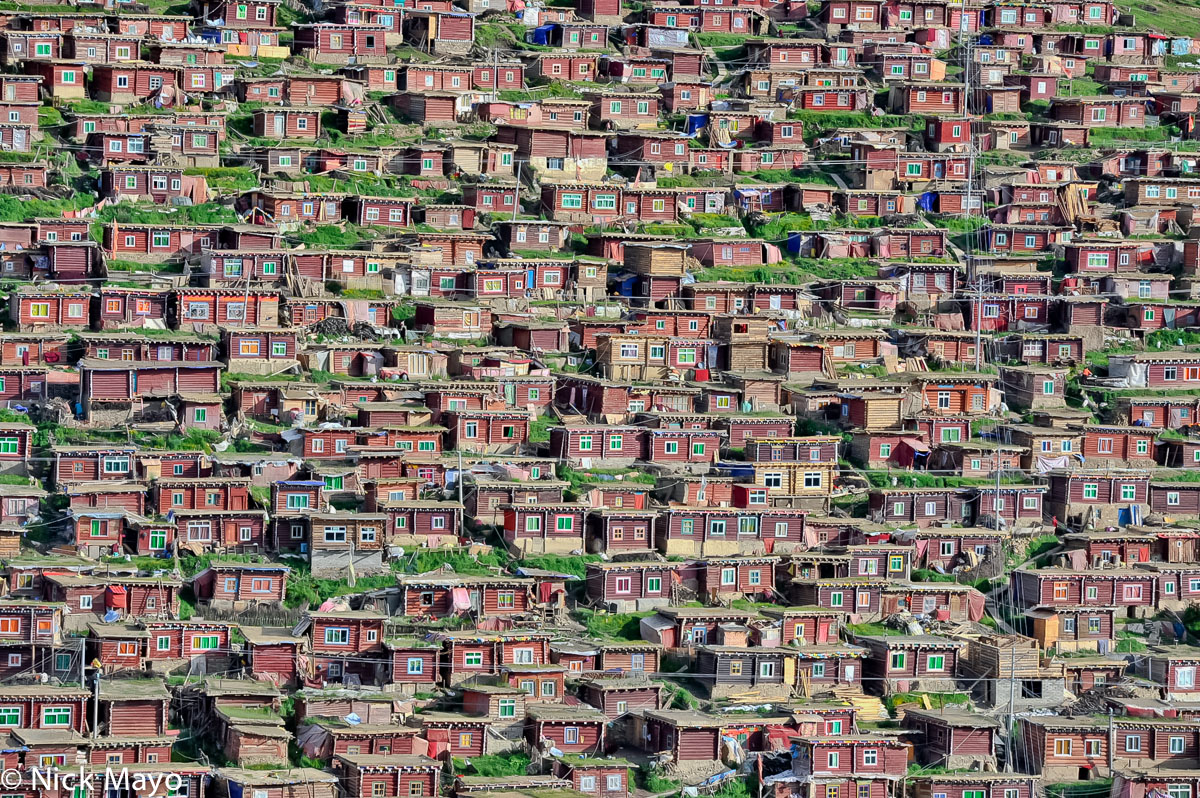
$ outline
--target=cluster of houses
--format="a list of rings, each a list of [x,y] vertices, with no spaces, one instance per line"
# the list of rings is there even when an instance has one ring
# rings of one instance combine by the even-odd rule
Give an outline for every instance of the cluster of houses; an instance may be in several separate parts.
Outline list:
[[[5,319],[0,352],[0,798],[549,798],[633,798],[751,778],[768,798],[1038,798],[1051,785],[1089,781],[1086,796],[1200,798],[1200,654],[1191,610],[1200,597],[1200,227],[1196,223],[1200,40],[1148,27],[1109,0],[657,0],[653,2],[498,0],[198,0],[176,5],[78,2],[0,10],[0,193],[0,267]],[[52,769],[94,776],[116,767],[143,779],[99,788],[38,780]]]

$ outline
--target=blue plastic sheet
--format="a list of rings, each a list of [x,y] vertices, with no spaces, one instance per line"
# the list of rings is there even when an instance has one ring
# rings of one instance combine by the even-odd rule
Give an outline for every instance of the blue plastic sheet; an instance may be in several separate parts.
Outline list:
[[[789,232],[785,247],[789,254],[797,256],[800,254],[803,240],[800,232],[793,231]]]
[[[689,114],[685,124],[685,134],[689,136],[693,136],[700,130],[708,126],[709,118],[708,114]]]

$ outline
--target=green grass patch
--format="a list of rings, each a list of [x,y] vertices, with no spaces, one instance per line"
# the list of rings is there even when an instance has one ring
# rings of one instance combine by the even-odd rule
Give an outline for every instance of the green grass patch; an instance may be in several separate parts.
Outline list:
[[[751,798],[750,778],[735,778],[725,782],[713,793],[713,798]]]
[[[25,198],[15,195],[0,195],[0,221],[9,222],[22,222],[31,218],[61,217],[65,211],[79,210],[92,206],[94,198],[89,195],[78,193],[62,200],[48,200]]]
[[[868,481],[876,488],[940,488],[987,487],[996,483],[993,478],[943,477],[925,473],[882,470],[873,470],[865,474]],[[1001,485],[1031,484],[1024,475],[1001,476]],[[892,485],[894,479],[897,484]]]
[[[1118,632],[1118,641],[1115,649],[1117,653],[1139,653],[1148,651],[1148,647],[1146,643],[1137,636],[1129,632]]]
[[[657,794],[680,789],[681,781],[665,778],[645,765],[634,770],[634,780],[637,787],[650,793]]]
[[[345,579],[315,579],[307,569],[307,565],[297,565],[289,576],[285,605],[291,608],[302,608],[309,609],[333,597],[389,588],[396,586],[396,578],[394,574],[387,574],[357,577],[353,586]]]
[[[204,570],[214,563],[237,563],[258,564],[271,562],[268,557],[255,554],[214,554],[210,553],[198,556],[182,556],[179,560],[180,571],[184,576],[189,578]],[[138,558],[146,562],[140,566],[149,570],[163,567],[162,563],[170,563],[171,559],[145,558]],[[153,565],[156,561],[159,565]]]
[[[671,177],[660,177],[656,179],[657,186],[661,188],[688,187],[695,187],[707,185],[695,177],[690,175],[680,175]]]
[[[965,217],[961,216],[940,216],[938,217],[927,217],[931,224],[939,228],[954,232],[975,232],[987,224],[988,220],[982,217],[974,216]]]
[[[221,434],[214,430],[190,429],[184,436],[173,433],[161,434],[134,433],[134,442],[143,447],[166,450],[211,451],[212,445],[220,440]]]
[[[549,554],[528,557],[521,559],[520,566],[560,573],[570,574],[582,580],[586,573],[586,564],[603,561],[602,557],[597,554],[569,556]]]
[[[733,281],[766,284],[781,284],[800,285],[815,279],[828,280],[874,278],[878,276],[878,267],[868,259],[820,259],[792,258],[782,263],[757,267],[706,267],[695,274],[697,282]]]
[[[741,220],[736,217],[707,213],[694,213],[687,217],[687,222],[699,232],[710,229],[718,228],[737,227],[743,226]]]
[[[1109,789],[1114,781],[1113,777],[1104,779],[1092,779],[1068,783],[1060,783],[1045,785],[1045,793],[1048,798],[1093,798],[1109,794]]]
[[[112,564],[122,564],[135,566],[141,571],[171,570],[173,562],[170,557],[164,558],[145,556],[131,556],[128,560],[123,556],[108,556],[102,558],[102,562]],[[180,559],[181,570],[184,561],[198,559],[191,557],[185,557]]]
[[[213,202],[189,206],[160,207],[148,204],[124,202],[110,205],[100,210],[96,218],[98,222],[105,223],[113,222],[139,224],[235,224],[240,221],[232,208]]]
[[[269,510],[271,507],[271,488],[268,486],[256,486],[252,485],[249,489],[250,496],[257,504],[259,508]]]
[[[1192,604],[1186,608],[1182,616],[1182,620],[1187,631],[1194,636],[1200,637],[1200,605]]]
[[[702,47],[735,47],[744,45],[746,38],[744,35],[727,33],[712,32],[710,33],[695,33],[691,35],[697,43]]]
[[[1182,345],[1185,349],[1191,346],[1200,345],[1200,331],[1192,329],[1176,329],[1174,330],[1160,330],[1149,333],[1145,336],[1145,347],[1147,351],[1169,350]],[[1135,351],[1130,346],[1130,352]]]
[[[493,549],[490,553],[471,554],[464,550],[447,551],[433,550],[418,550],[412,559],[406,557],[402,562],[403,569],[410,573],[425,573],[449,565],[456,574],[479,576],[494,575],[498,569],[504,569],[509,563],[502,549]]]
[[[167,262],[147,263],[118,259],[106,260],[106,267],[109,272],[145,272],[163,274],[183,274],[183,264],[178,262]]]
[[[906,631],[887,626],[885,624],[876,622],[868,622],[870,623],[847,624],[846,629],[853,634],[861,636],[902,636],[908,633]]]
[[[477,24],[475,30],[475,44],[486,50],[496,49],[514,44],[519,38],[523,40],[523,35],[519,37],[510,25],[489,22]]]
[[[735,64],[744,62],[746,55],[746,49],[743,43],[744,37],[735,37],[741,40],[733,46],[715,47],[712,51],[718,61],[727,64]],[[722,34],[699,34],[702,35],[724,35]]]
[[[97,114],[107,114],[110,112],[111,104],[95,100],[85,99],[77,99],[66,104],[66,107],[73,112],[86,115]]]
[[[51,106],[43,106],[38,109],[38,124],[39,128],[44,128],[58,126],[63,124],[64,119],[61,113],[58,109]]]
[[[1168,471],[1156,470],[1153,477],[1154,481],[1158,482],[1177,483],[1193,483],[1200,482],[1200,471],[1193,469],[1192,470]]]
[[[636,613],[605,613],[580,609],[576,612],[586,629],[588,638],[600,640],[616,640],[641,641],[640,619],[655,614],[651,611]]]
[[[1181,4],[1167,4],[1145,0],[1121,0],[1115,4],[1120,11],[1134,14],[1136,27],[1140,30],[1150,29],[1169,36],[1200,37],[1200,10],[1194,6]]]
[[[1059,546],[1060,542],[1058,538],[1052,534],[1040,536],[1031,540],[1026,548],[1025,555],[1026,559],[1032,559],[1043,555]]]
[[[830,220],[817,220],[805,213],[786,213],[774,216],[764,223],[755,223],[747,220],[746,225],[752,235],[772,241],[784,240],[788,233],[795,231],[814,231],[851,228],[860,229],[873,229],[882,226],[882,220],[878,217],[863,217],[835,215]]]
[[[462,760],[454,759],[456,773],[486,777],[497,777],[525,775],[532,759],[522,752],[509,752],[501,754],[485,755],[471,758],[469,765]]]
[[[338,249],[346,249],[353,248],[367,237],[357,228],[350,226],[343,228],[327,225],[323,225],[311,231],[299,233],[295,237],[300,241],[310,246]]]
[[[836,373],[840,376],[853,375],[874,377],[878,379],[886,379],[889,375],[886,366],[879,364],[853,363],[837,364]]]
[[[1049,28],[1058,32],[1068,32],[1089,34],[1096,35],[1103,35],[1113,32],[1113,28],[1104,26],[1060,23]]]
[[[557,478],[569,482],[572,490],[579,490],[582,486],[600,481],[597,477],[608,476],[623,476],[622,481],[653,485],[657,482],[653,475],[634,469],[606,468],[593,468],[577,470],[568,466],[564,466],[558,469]]]
[[[825,185],[837,188],[841,188],[830,172],[820,171],[810,168],[802,168],[796,172],[798,179],[794,182],[805,183],[811,183]]]
[[[933,709],[940,709],[949,706],[956,705],[960,706],[969,704],[970,696],[966,693],[944,693],[911,692],[907,693],[898,693],[885,697],[884,704],[894,716],[896,707],[903,704],[920,703],[923,697],[927,697]]]
[[[1107,143],[1119,141],[1154,142],[1164,142],[1169,141],[1171,137],[1179,135],[1179,131],[1171,125],[1146,128],[1116,127],[1092,128],[1089,134],[1089,141],[1094,148]]]
[[[821,133],[841,128],[900,128],[914,130],[922,129],[924,122],[918,117],[911,117],[903,115],[886,115],[875,117],[868,111],[850,112],[799,110],[789,112],[788,117],[803,122],[805,140],[810,141],[818,137]]]
[[[956,583],[957,579],[951,574],[940,573],[931,569],[915,569],[912,573],[912,581],[918,582]]]
[[[1076,97],[1096,96],[1105,93],[1106,89],[1105,85],[1093,80],[1082,78],[1073,79],[1059,80],[1059,84],[1061,91],[1061,96]]]
[[[195,167],[190,167],[184,170],[184,175],[197,176],[203,176],[211,189],[217,190],[225,193],[240,193],[257,187],[259,183],[256,172],[248,167],[213,167],[209,168]]]

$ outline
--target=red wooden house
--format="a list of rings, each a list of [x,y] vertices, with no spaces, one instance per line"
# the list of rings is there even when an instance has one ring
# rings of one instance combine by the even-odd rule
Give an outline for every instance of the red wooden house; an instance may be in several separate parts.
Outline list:
[[[12,728],[19,729],[62,730],[85,733],[89,727],[87,708],[89,691],[77,687],[45,685],[11,685],[0,688],[0,711],[16,721]]]
[[[103,246],[107,255],[119,259],[135,260],[177,258],[200,253],[204,250],[215,245],[220,231],[220,227],[205,225],[152,225],[114,222],[104,225]]]
[[[1145,99],[1137,97],[1120,97],[1106,95],[1087,97],[1051,97],[1049,113],[1051,120],[1069,122],[1089,127],[1123,127],[1140,128],[1145,126]]]
[[[412,208],[415,203],[414,198],[390,197],[374,197],[360,196],[350,199],[349,218],[357,224],[368,226],[409,227],[412,223]]]
[[[294,47],[313,62],[347,64],[352,59],[357,63],[370,62],[373,58],[382,64],[387,55],[386,35],[390,32],[386,27],[360,24],[342,24],[324,22],[296,25]]]
[[[277,323],[279,316],[280,292],[272,290],[252,288],[248,289],[222,288],[181,288],[174,292],[171,317],[178,328],[193,323],[200,323],[239,326],[250,325],[272,327]]]
[[[889,104],[896,113],[913,114],[961,115],[965,112],[966,96],[965,86],[955,83],[910,81],[897,85],[893,85],[890,91]]]
[[[252,131],[254,136],[260,137],[293,140],[316,140],[321,134],[320,108],[285,106],[271,106],[254,110],[252,114]]]
[[[67,329],[86,329],[90,322],[91,291],[87,290],[22,286],[8,295],[9,319],[22,331],[33,331]]]
[[[136,62],[96,64],[92,67],[91,92],[94,98],[103,101],[126,104],[146,101],[164,92],[184,88],[181,84],[181,72],[179,68],[171,65]]]
[[[599,711],[585,706],[563,706],[548,704],[537,704],[526,708],[526,739],[535,746],[545,740],[558,749],[567,753],[597,753],[603,750],[605,728],[609,721],[606,715]]]

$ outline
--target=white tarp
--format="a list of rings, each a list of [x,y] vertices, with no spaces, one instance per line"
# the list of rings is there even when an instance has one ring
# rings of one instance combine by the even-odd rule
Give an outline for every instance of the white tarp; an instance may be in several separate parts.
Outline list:
[[[660,47],[685,49],[689,47],[689,31],[684,29],[649,28],[646,33],[647,45],[652,48],[660,48]]]

